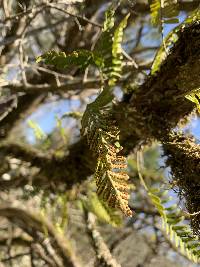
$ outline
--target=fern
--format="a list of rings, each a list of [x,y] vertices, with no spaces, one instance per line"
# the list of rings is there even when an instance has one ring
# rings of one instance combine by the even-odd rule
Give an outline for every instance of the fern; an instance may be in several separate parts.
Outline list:
[[[181,254],[185,255],[188,259],[194,261],[192,262],[198,263],[200,258],[200,243],[198,237],[192,233],[192,231],[188,225],[184,224],[184,217],[181,213],[181,210],[176,207],[176,205],[172,205],[167,207],[164,206],[169,202],[170,198],[160,199],[163,195],[160,190],[156,189],[151,189],[147,192],[153,204],[159,212],[162,219],[162,226],[163,230],[165,230],[167,235],[169,239],[176,247],[180,249]]]
[[[129,177],[126,173],[126,161],[124,157],[118,154],[122,148],[119,143],[119,130],[112,117],[111,111],[112,101],[114,97],[112,93],[113,87],[121,76],[123,55],[121,46],[124,28],[126,27],[129,14],[123,19],[116,28],[114,19],[115,11],[112,5],[106,12],[102,33],[97,46],[93,52],[85,50],[78,50],[68,54],[52,51],[38,57],[37,62],[42,61],[47,64],[52,64],[59,68],[64,68],[75,65],[81,68],[86,68],[90,63],[98,67],[103,77],[104,82],[104,86],[102,93],[98,96],[94,102],[88,105],[83,115],[81,123],[82,125],[82,135],[87,135],[87,139],[90,149],[97,155],[97,165],[95,173],[95,177],[97,186],[97,194],[108,203],[109,206],[113,208],[119,207],[127,216],[131,216],[132,213],[128,206],[129,188],[127,181]],[[107,82],[107,86],[105,86],[105,81]]]
[[[151,18],[151,22],[153,26],[158,26],[161,22],[161,1],[159,0],[152,0],[152,3],[150,4]]]
[[[31,120],[28,120],[28,123],[29,127],[33,129],[35,137],[37,138],[35,139],[42,140],[46,138],[46,135],[39,125],[35,122]]]
[[[196,90],[193,92],[185,96],[187,99],[196,104],[197,109],[200,114],[200,89],[199,89],[197,90]]]
[[[158,211],[161,217],[162,221],[162,229],[166,232],[167,236],[174,246],[180,249],[180,253],[187,257],[190,260],[196,263],[198,263],[200,259],[200,244],[198,236],[194,235],[189,225],[184,224],[185,217],[182,214],[181,210],[175,205],[168,205],[172,198],[167,197],[168,191],[162,191],[157,188],[148,188],[143,178],[140,170],[139,159],[140,153],[138,153],[137,160],[138,173],[140,180],[142,184],[146,190],[149,197],[152,203]]]
[[[102,58],[102,65],[99,65],[104,76],[104,78],[109,80],[108,83],[109,86],[114,86],[117,81],[120,78],[122,70],[122,62],[123,58],[121,45],[123,37],[123,32],[127,24],[127,21],[130,15],[129,13],[124,19],[123,19],[115,30],[114,29],[114,11],[109,9],[106,13],[106,17],[103,28],[102,34],[98,44],[95,50],[96,54],[99,55],[97,58]]]
[[[43,62],[46,64],[48,64],[56,66],[56,67],[61,69],[66,68],[73,65],[76,66],[77,66],[83,69],[87,67],[90,64],[95,64],[95,59],[98,63],[98,59],[94,57],[93,53],[90,51],[82,49],[83,50],[76,50],[71,53],[67,54],[64,52],[62,52],[50,51],[38,57],[37,56],[36,63]]]
[[[183,22],[172,30],[165,38],[163,42],[165,43],[165,47],[164,45],[161,46],[157,52],[152,65],[151,70],[151,74],[153,74],[157,71],[158,71],[162,63],[166,58],[167,54],[166,53],[166,49],[168,50],[178,39],[178,32],[179,32],[181,28],[183,28],[197,20],[200,20],[200,11],[198,7],[197,9],[192,12]]]
[[[95,214],[100,221],[107,223],[115,227],[122,225],[122,219],[120,215],[115,211],[117,210],[111,209],[111,208],[107,206],[107,204],[99,199],[96,193],[92,192],[93,193],[89,193],[87,199],[82,199],[82,202],[85,208],[89,211]]]
[[[106,13],[102,36],[99,41],[99,46],[95,49],[101,51],[100,57],[103,59],[101,69],[104,77],[108,78],[108,86],[103,89],[102,93],[98,96],[94,102],[88,105],[82,119],[82,134],[87,136],[87,141],[90,148],[97,156],[97,164],[94,176],[97,187],[97,195],[101,198],[106,201],[110,208],[120,208],[126,216],[131,216],[132,212],[128,206],[129,192],[129,186],[127,182],[129,177],[126,173],[126,168],[127,166],[125,158],[118,153],[122,150],[122,148],[119,143],[119,130],[112,116],[111,108],[113,99],[112,88],[115,85],[121,74],[122,68],[122,53],[121,44],[123,36],[123,31],[126,26],[129,15],[126,16],[115,30],[113,29],[114,25],[114,10],[109,9]]]
[[[161,46],[157,52],[154,59],[151,69],[151,74],[153,74],[157,72],[159,70],[162,63],[166,58],[167,57],[166,50],[169,50],[167,49],[178,40],[177,33],[176,35],[177,31],[178,27],[177,27],[167,35],[164,39],[165,46],[163,45],[161,45]]]
[[[94,51],[90,51],[82,49],[73,51],[72,53],[67,54],[63,52],[50,51],[36,58],[36,63],[43,62],[47,64],[53,65],[61,69],[71,66],[77,66],[84,69],[90,65],[94,65],[99,68],[99,69],[103,75],[104,80],[108,80],[109,86],[113,86],[121,75],[122,69],[122,61],[123,57],[121,45],[122,41],[124,28],[126,27],[128,18],[129,18],[130,14],[125,17],[115,29],[115,21],[114,19],[115,11],[112,6],[108,10],[105,15],[105,19],[103,27],[101,36],[96,47]]]
[[[94,102],[88,105],[82,119],[82,134],[87,136],[87,141],[90,148],[97,156],[97,164],[94,176],[97,187],[97,195],[103,199],[112,208],[120,208],[125,215],[131,216],[132,212],[128,206],[129,192],[129,186],[127,182],[129,177],[126,173],[126,162],[125,157],[118,155],[122,148],[119,143],[119,131],[112,117],[109,106],[113,97],[113,96],[110,90],[104,90]]]
[[[179,14],[179,13],[176,7],[177,1],[175,0],[152,0],[150,3],[151,19],[152,25],[155,26],[159,26],[159,27],[162,32],[163,23],[178,23],[179,21],[179,19],[175,17]]]
[[[103,27],[102,34],[98,43],[99,43],[94,51],[83,50],[76,50],[71,53],[67,54],[63,52],[50,51],[36,58],[36,63],[43,62],[47,64],[53,65],[61,69],[66,68],[70,66],[77,66],[84,69],[90,65],[94,65],[98,67],[103,75],[104,80],[108,79],[109,86],[113,86],[121,75],[122,67],[122,60],[123,58],[121,45],[123,36],[123,31],[127,24],[127,20],[130,15],[129,13],[121,22],[118,27],[114,31],[114,11],[110,8],[106,13],[106,19]]]

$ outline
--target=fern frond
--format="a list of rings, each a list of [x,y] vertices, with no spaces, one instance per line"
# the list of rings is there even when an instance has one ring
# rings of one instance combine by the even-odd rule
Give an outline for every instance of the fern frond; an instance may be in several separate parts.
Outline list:
[[[148,194],[152,202],[160,214],[162,221],[162,228],[166,233],[169,239],[176,247],[180,249],[181,254],[185,255],[188,259],[198,264],[200,257],[200,242],[198,236],[194,235],[189,225],[184,224],[184,216],[182,216],[180,209],[178,209],[176,205],[166,207],[166,205],[171,199],[162,199],[162,194],[160,190],[149,189]]]
[[[115,21],[114,17],[115,13],[115,10],[112,5],[105,13],[105,18],[103,26],[103,30],[102,31],[103,33],[107,33],[111,31],[113,29]],[[102,41],[104,39],[103,37]]]
[[[81,49],[83,50],[76,50],[71,53],[67,54],[64,52],[62,52],[50,51],[38,57],[37,56],[36,62],[38,63],[42,61],[43,62],[46,64],[53,65],[56,67],[61,69],[66,68],[70,66],[77,66],[83,69],[87,67],[90,64],[95,64],[95,59],[93,54],[91,51],[85,50]]]
[[[112,51],[112,70],[109,75],[109,85],[111,86],[115,85],[116,81],[121,77],[122,67],[122,63],[123,57],[121,43],[122,45],[124,29],[126,28],[128,19],[130,15],[129,13],[120,23],[116,30],[115,30],[113,38]]]
[[[178,39],[177,32],[178,27],[174,29],[164,38],[163,43],[164,41],[165,45],[166,46],[162,45],[161,46],[157,52],[154,59],[151,69],[151,74],[153,74],[157,72],[159,70],[162,63],[166,58],[167,56],[166,49],[168,52],[168,48],[172,46]]]
[[[117,211],[111,208],[104,202],[99,199],[96,193],[93,192],[88,194],[88,198],[87,199],[83,199],[83,204],[87,210],[95,214],[100,221],[107,223],[115,227],[117,227],[121,225],[122,223],[122,218]]]
[[[96,54],[100,56],[99,57],[103,59],[102,63],[103,63],[100,67],[105,79],[109,79],[108,84],[110,86],[114,86],[117,80],[121,77],[122,67],[122,62],[123,58],[121,45],[123,37],[123,33],[125,28],[127,24],[127,21],[130,15],[129,13],[120,23],[116,29],[114,29],[115,24],[114,21],[114,16],[115,12],[113,10],[109,9],[106,13],[105,18],[102,34],[100,38],[97,46],[95,50]]]
[[[129,15],[124,18],[116,29],[114,31],[114,10],[110,9],[106,12],[102,35],[94,53],[97,53],[99,58],[103,59],[103,63],[100,67],[102,73],[107,80],[108,78],[108,87],[105,87],[101,93],[94,102],[88,105],[82,119],[82,135],[86,135],[88,144],[91,150],[96,154],[97,160],[97,164],[94,176],[97,187],[97,195],[105,201],[106,201],[109,207],[114,208],[120,208],[125,215],[131,216],[132,212],[128,205],[129,193],[128,176],[126,172],[127,165],[124,157],[119,155],[122,148],[119,143],[119,130],[112,116],[111,106],[114,96],[112,92],[113,88],[120,76],[122,69],[122,50],[121,46],[123,35],[123,31],[126,26]]]
[[[162,228],[166,233],[168,238],[174,245],[176,247],[180,250],[180,253],[187,257],[190,260],[196,263],[200,262],[200,242],[198,236],[193,234],[192,230],[191,230],[190,226],[184,223],[185,218],[182,214],[181,210],[175,205],[170,205],[171,198],[166,196],[168,195],[168,190],[162,191],[157,188],[148,188],[142,176],[140,171],[139,160],[139,153],[137,159],[138,167],[138,172],[141,182],[145,189],[151,201],[154,206],[158,211],[161,217],[162,223]]]
[[[109,207],[114,208],[120,208],[125,215],[131,216],[132,212],[128,206],[129,192],[129,186],[127,181],[129,177],[126,173],[126,169],[127,165],[124,157],[119,155],[122,148],[119,143],[119,130],[114,121],[109,106],[113,97],[113,96],[109,88],[106,88],[93,103],[88,105],[82,119],[82,134],[87,136],[87,141],[90,148],[97,156],[97,164],[94,176],[97,187],[97,195],[105,201],[106,201]]]
[[[197,109],[200,114],[200,89],[199,89],[197,90],[196,90],[193,92],[185,96],[187,99],[196,104]]]
[[[163,23],[178,23],[179,21],[179,19],[175,16],[178,16],[179,13],[176,6],[177,5],[177,1],[175,0],[154,0],[150,1],[151,20],[153,26],[160,26],[158,27],[162,30]]]
[[[115,10],[112,5],[105,14],[105,19],[101,36],[96,47],[94,51],[90,51],[82,49],[80,50],[76,50],[71,53],[67,54],[63,52],[50,51],[36,58],[36,63],[43,62],[46,64],[49,64],[61,69],[66,68],[70,66],[77,66],[84,70],[89,64],[97,66],[103,75],[104,79],[108,80],[108,86],[114,86],[117,80],[120,78],[122,70],[122,62],[123,58],[121,45],[122,41],[124,28],[126,27],[129,14],[122,20],[115,30],[115,22],[114,18]]]
[[[161,1],[159,0],[152,0],[151,5],[150,3],[151,18],[151,22],[153,26],[158,26],[161,22]]]
[[[179,32],[181,28],[183,28],[187,26],[195,21],[200,20],[200,9],[198,8],[192,12],[181,24],[176,27],[167,35],[163,41],[165,43],[165,47],[164,45],[161,46],[157,52],[152,65],[151,70],[151,74],[153,74],[157,71],[158,71],[162,63],[165,59],[167,55],[166,53],[166,49],[168,50],[178,39],[178,32]]]
[[[45,139],[47,137],[43,130],[41,128],[37,123],[31,120],[28,120],[28,123],[29,127],[33,129],[35,137],[39,140]]]
[[[52,64],[59,68],[64,68],[75,65],[81,68],[85,68],[90,64],[96,65],[108,82],[108,87],[104,88],[102,92],[93,103],[89,104],[86,109],[82,118],[82,134],[87,136],[87,141],[91,150],[95,153],[98,159],[95,173],[95,177],[97,186],[97,194],[105,200],[106,200],[109,206],[114,208],[118,207],[128,216],[132,215],[132,213],[128,206],[129,188],[127,181],[129,176],[126,173],[126,159],[118,154],[122,148],[119,143],[119,130],[112,117],[111,112],[111,106],[113,98],[112,89],[121,75],[122,69],[122,59],[123,59],[121,46],[124,28],[126,27],[129,14],[123,19],[116,29],[114,28],[115,24],[114,18],[115,10],[112,5],[106,13],[101,37],[96,48],[93,52],[85,50],[78,50],[68,54],[52,51],[45,54],[37,58],[37,62],[43,61],[47,64]]]

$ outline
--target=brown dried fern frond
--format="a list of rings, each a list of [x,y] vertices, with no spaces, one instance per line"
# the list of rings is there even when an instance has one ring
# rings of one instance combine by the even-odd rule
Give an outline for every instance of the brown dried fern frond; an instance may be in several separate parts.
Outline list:
[[[119,130],[114,121],[108,111],[94,113],[96,112],[90,110],[89,114],[87,114],[87,119],[83,117],[82,124],[82,133],[87,135],[87,141],[90,148],[95,154],[97,157],[97,164],[94,176],[96,182],[97,188],[97,195],[106,202],[110,207],[115,208],[120,208],[123,213],[127,216],[132,216],[132,212],[128,206],[129,194],[129,186],[128,181],[129,177],[126,172],[127,165],[125,157],[118,155],[122,149],[118,141],[119,139]]]

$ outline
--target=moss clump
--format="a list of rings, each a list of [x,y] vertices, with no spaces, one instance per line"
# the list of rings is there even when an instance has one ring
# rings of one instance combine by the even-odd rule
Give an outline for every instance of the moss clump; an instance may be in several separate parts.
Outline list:
[[[186,202],[186,206],[190,214],[200,211],[200,145],[196,144],[194,138],[186,137],[181,134],[171,134],[169,137],[167,142],[163,145],[164,149],[164,153],[167,157],[166,164],[171,167],[171,170],[173,178],[180,191],[180,195],[184,197]],[[200,213],[199,215],[191,216],[191,225],[193,228],[195,233],[200,236]]]

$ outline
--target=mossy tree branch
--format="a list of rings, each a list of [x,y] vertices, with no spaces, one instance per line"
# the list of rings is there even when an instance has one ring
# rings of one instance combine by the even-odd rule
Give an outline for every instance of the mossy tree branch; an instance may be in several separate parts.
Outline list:
[[[180,30],[179,34],[179,38],[166,59],[163,63],[159,71],[154,75],[149,75],[145,83],[135,91],[124,101],[116,107],[116,116],[119,123],[121,122],[122,139],[125,139],[125,144],[127,138],[134,140],[138,143],[152,137],[161,140],[163,136],[176,126],[180,120],[191,113],[195,106],[185,98],[184,95],[198,88],[200,84],[200,78],[199,74],[200,68],[200,22],[198,21],[191,25]]]

